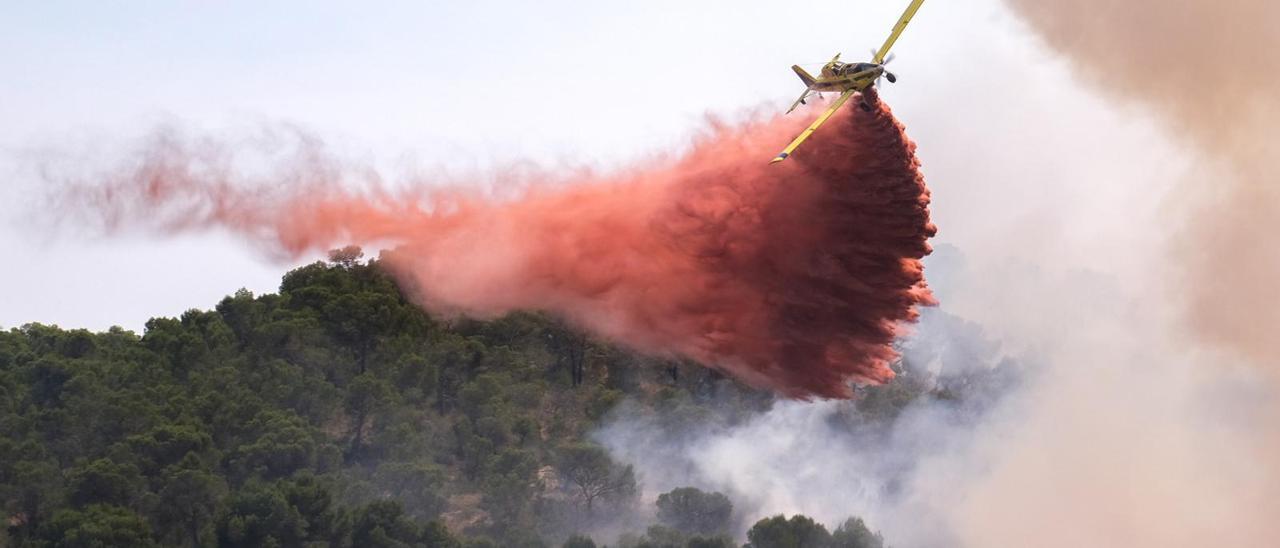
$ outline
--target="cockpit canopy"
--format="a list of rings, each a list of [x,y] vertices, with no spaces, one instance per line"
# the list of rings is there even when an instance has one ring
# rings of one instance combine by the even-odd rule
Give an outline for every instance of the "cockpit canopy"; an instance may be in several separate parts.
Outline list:
[[[847,75],[861,72],[873,69],[879,66],[878,64],[862,62],[864,63],[854,63],[845,65],[842,69],[842,73]]]

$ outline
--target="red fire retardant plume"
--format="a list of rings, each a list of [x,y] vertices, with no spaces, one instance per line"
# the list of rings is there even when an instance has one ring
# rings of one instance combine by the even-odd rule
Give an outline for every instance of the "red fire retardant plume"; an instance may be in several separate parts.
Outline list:
[[[924,281],[921,258],[930,252],[929,196],[911,143],[889,110],[872,97],[873,111],[844,107],[787,161],[773,166],[767,162],[815,113],[732,126],[715,125],[686,155],[608,174],[559,176],[552,184],[533,184],[516,199],[484,199],[424,190],[357,192],[324,169],[311,169],[293,181],[273,181],[265,194],[237,183],[203,147],[155,146],[134,166],[77,195],[114,226],[144,215],[167,230],[224,227],[293,254],[357,243],[391,245],[382,260],[421,305],[434,312],[488,317],[520,309],[546,310],[594,333],[645,352],[690,358],[748,383],[797,398],[847,398],[851,382],[878,384],[894,377],[888,363],[896,357],[891,344],[903,324],[917,318],[916,306],[935,302]]]

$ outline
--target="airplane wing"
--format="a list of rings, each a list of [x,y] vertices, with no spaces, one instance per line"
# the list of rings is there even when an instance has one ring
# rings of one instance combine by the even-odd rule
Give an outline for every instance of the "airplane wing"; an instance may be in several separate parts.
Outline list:
[[[912,1],[894,27],[890,35],[883,45],[877,52],[871,62],[877,64],[882,64],[889,51],[909,22],[921,6],[924,0],[912,0]]]
[[[838,99],[821,115],[797,137],[777,156],[770,163],[776,163],[784,160],[811,135],[854,94],[856,90],[851,89],[842,93]]]
[[[807,87],[802,94],[791,106],[786,112],[787,115],[800,105],[805,104],[805,100],[809,95],[811,91]]]

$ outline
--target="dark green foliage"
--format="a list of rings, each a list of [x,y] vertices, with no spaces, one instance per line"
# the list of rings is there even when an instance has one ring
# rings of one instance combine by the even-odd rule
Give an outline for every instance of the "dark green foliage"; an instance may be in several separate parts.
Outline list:
[[[143,336],[116,327],[101,334],[34,324],[0,332],[0,504],[10,526],[0,545],[34,545],[62,538],[68,546],[486,546],[543,546],[583,527],[585,516],[600,519],[633,500],[638,489],[634,472],[583,439],[624,396],[649,408],[670,407],[691,423],[709,415],[712,401],[727,414],[762,408],[768,398],[687,366],[676,383],[668,373],[673,365],[607,345],[540,313],[517,313],[487,321],[436,321],[412,303],[376,261],[361,264],[359,248],[336,250],[329,261],[303,266],[284,275],[279,294],[257,296],[243,289],[217,303],[216,309],[148,320]],[[547,477],[560,477],[564,491],[553,491]]]
[[[420,546],[425,544],[424,531],[407,517],[399,503],[392,501],[376,501],[358,509],[355,514],[351,539],[353,546],[376,548],[386,548]]]
[[[327,263],[308,264],[285,275],[278,294],[257,296],[241,289],[209,311],[191,310],[176,318],[153,318],[142,337],[117,327],[101,334],[33,324],[0,332],[0,504],[8,525],[0,546],[407,546],[448,548],[594,546],[594,540],[570,533],[630,529],[626,547],[728,548],[733,506],[726,496],[685,487],[659,496],[657,526],[610,520],[637,506],[637,474],[586,439],[624,398],[676,441],[709,425],[732,425],[770,407],[771,395],[742,388],[710,369],[638,355],[592,338],[542,314],[522,312],[487,321],[436,321],[410,302],[376,261],[361,264],[359,249],[342,249]],[[859,401],[831,419],[833,425],[876,432],[923,396],[958,405],[994,399],[1014,378],[1009,368],[949,377],[936,383],[899,362],[899,381],[889,386],[859,389]],[[834,547],[883,548],[884,540],[854,517],[830,533],[807,517],[775,517],[758,521],[748,534],[752,548]]]
[[[108,459],[99,459],[71,469],[67,474],[69,487],[68,501],[71,506],[80,507],[96,504],[103,504],[129,506],[143,481],[136,467],[118,464]]]
[[[296,545],[307,538],[307,520],[297,508],[290,504],[283,492],[274,485],[250,484],[233,494],[227,504],[228,508],[220,521],[218,532],[219,544],[226,546],[281,546]]]
[[[681,548],[686,544],[687,540],[686,535],[682,532],[676,529],[659,525],[653,525],[647,529],[644,540],[642,544],[646,543],[653,546],[662,547]]]
[[[806,516],[797,514],[788,519],[783,514],[760,520],[749,529],[747,536],[749,541],[748,548],[826,548],[830,546],[831,536],[825,527]]]
[[[165,469],[162,474],[162,483],[157,494],[154,518],[159,538],[169,545],[186,544],[197,546],[203,545],[203,540],[211,537],[214,520],[218,513],[220,501],[225,497],[226,488],[223,479],[206,469],[195,455],[190,453],[178,465]]]
[[[562,478],[570,488],[573,495],[585,508],[589,514],[593,511],[597,501],[611,502],[628,500],[635,495],[637,486],[634,471],[630,465],[623,466],[614,463],[605,450],[598,446],[585,443],[574,443],[560,449],[557,468]]]
[[[447,474],[445,469],[434,463],[423,461],[411,462],[387,462],[378,466],[373,478],[375,486],[388,496],[400,502],[411,517],[428,520],[436,518],[446,507],[446,501],[443,495]]]
[[[797,514],[788,519],[783,514],[763,519],[754,524],[747,534],[749,542],[746,548],[885,548],[885,543],[880,534],[872,532],[859,517],[850,517],[836,529],[834,533],[829,533],[825,527],[806,516]],[[694,548],[691,541],[689,548]]]
[[[717,536],[711,537],[695,536],[688,539],[684,548],[738,548],[732,539],[726,536]]]
[[[706,536],[696,535],[691,536],[679,530],[661,525],[653,525],[648,528],[643,536],[638,538],[626,537],[620,539],[620,545],[624,548],[737,548],[737,544],[727,535]]]
[[[861,518],[850,517],[834,531],[832,542],[833,548],[884,548],[885,544],[882,536],[878,533],[872,532],[865,524]]]
[[[658,508],[657,517],[663,524],[689,534],[716,535],[728,532],[732,506],[728,498],[722,493],[709,493],[690,487],[683,487],[660,495],[656,503]]]
[[[124,507],[94,504],[82,510],[72,509],[65,509],[57,511],[50,520],[40,528],[41,538],[59,547],[78,548],[144,548],[157,545],[152,539],[150,529],[142,517]]]

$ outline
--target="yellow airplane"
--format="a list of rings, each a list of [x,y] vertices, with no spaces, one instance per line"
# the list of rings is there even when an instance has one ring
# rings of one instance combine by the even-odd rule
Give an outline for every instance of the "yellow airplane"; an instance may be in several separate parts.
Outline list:
[[[855,63],[844,63],[839,61],[839,52],[823,66],[819,76],[815,78],[798,65],[793,65],[793,69],[807,87],[786,113],[790,113],[801,104],[806,104],[806,99],[812,94],[826,92],[841,92],[835,102],[779,154],[770,163],[776,163],[784,160],[824,123],[837,110],[853,95],[875,85],[882,76],[892,83],[897,81],[896,76],[885,69],[884,65],[891,61],[893,56],[885,57],[900,35],[925,0],[912,0],[907,8],[880,49],[874,52],[871,62]],[[859,105],[865,110],[870,110],[871,106],[864,101]]]

